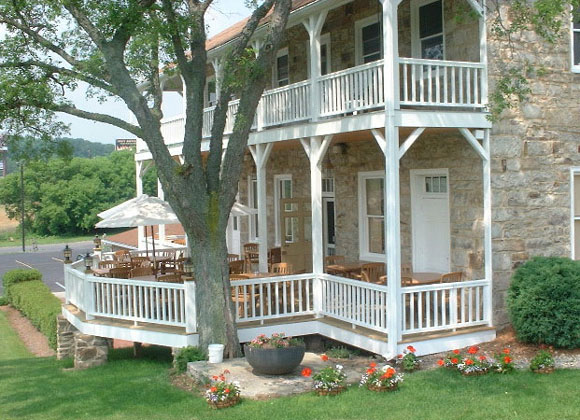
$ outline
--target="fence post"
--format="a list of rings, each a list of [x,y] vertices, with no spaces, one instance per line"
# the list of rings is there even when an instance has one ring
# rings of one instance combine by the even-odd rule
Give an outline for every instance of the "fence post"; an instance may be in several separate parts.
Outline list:
[[[196,296],[195,281],[191,280],[184,282],[185,308],[185,313],[186,333],[195,333],[197,330],[196,305]]]
[[[86,320],[93,320],[94,318],[93,314],[95,310],[95,300],[94,289],[92,284],[89,280],[89,275],[85,274],[83,276],[84,288],[85,306]]]

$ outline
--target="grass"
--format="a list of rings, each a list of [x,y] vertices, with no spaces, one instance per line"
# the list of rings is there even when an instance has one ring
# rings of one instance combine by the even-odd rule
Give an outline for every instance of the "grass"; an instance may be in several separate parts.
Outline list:
[[[71,243],[85,241],[92,241],[95,235],[69,236],[55,236],[37,237],[28,233],[25,239],[27,249],[31,247],[34,239],[38,245],[56,244],[63,243]],[[21,235],[19,230],[11,230],[0,232],[0,247],[21,246]]]
[[[456,419],[563,420],[580,418],[580,406],[577,402],[577,385],[580,380],[580,370],[561,370],[552,375],[535,375],[529,372],[519,371],[512,375],[493,375],[466,378],[447,370],[423,371],[408,375],[399,392],[378,394],[354,387],[338,397],[316,397],[311,393],[265,401],[244,400],[239,406],[224,410],[210,410],[202,398],[172,387],[169,381],[170,354],[164,349],[144,347],[144,358],[137,360],[131,358],[131,349],[112,351],[108,365],[84,371],[66,370],[71,361],[58,362],[53,358],[32,358],[13,335],[0,312],[0,420],[41,419],[46,420],[69,419],[148,419],[196,420],[201,419],[329,419],[452,420]]]

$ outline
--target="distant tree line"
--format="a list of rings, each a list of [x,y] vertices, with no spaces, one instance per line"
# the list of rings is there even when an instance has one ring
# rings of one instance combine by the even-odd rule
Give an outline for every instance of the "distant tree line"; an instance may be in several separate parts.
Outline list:
[[[94,231],[94,226],[98,221],[97,213],[135,196],[135,164],[133,152],[125,150],[94,158],[72,158],[52,157],[46,160],[36,160],[25,163],[24,180],[25,188],[25,229],[39,235],[55,235],[87,233]],[[0,204],[3,204],[9,217],[19,219],[21,193],[19,172],[15,172],[0,180]],[[155,168],[151,168],[146,175],[144,181],[144,193],[157,195],[157,180]]]

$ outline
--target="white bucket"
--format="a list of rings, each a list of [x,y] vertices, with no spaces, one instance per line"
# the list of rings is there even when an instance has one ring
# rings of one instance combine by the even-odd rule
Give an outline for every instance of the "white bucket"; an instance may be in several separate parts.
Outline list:
[[[223,359],[224,345],[222,344],[209,344],[208,347],[209,363],[222,363]]]

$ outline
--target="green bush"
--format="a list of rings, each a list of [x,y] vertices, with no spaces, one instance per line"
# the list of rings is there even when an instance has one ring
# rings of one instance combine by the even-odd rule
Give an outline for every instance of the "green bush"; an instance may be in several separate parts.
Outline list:
[[[175,368],[178,373],[184,373],[187,369],[187,363],[197,361],[207,360],[206,354],[198,347],[193,346],[189,346],[181,349],[176,355],[174,361]]]
[[[509,314],[518,339],[526,342],[552,345],[558,347],[576,348],[580,346],[580,262],[573,261],[567,258],[545,257],[536,257],[519,267],[513,275],[507,299]]]
[[[0,296],[0,306],[4,306],[9,304],[8,298],[4,296]]]
[[[11,300],[11,296],[10,289],[12,285],[23,282],[34,281],[38,281],[42,279],[42,275],[41,272],[35,269],[13,269],[5,273],[3,277],[3,286],[6,299],[10,302]]]
[[[50,347],[56,349],[56,333],[57,325],[56,318],[61,312],[61,303],[59,299],[53,295],[49,288],[43,283],[37,280],[14,284],[11,286],[10,291],[11,296],[10,300],[11,304],[30,320],[33,325],[48,338]]]

